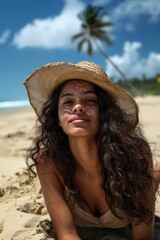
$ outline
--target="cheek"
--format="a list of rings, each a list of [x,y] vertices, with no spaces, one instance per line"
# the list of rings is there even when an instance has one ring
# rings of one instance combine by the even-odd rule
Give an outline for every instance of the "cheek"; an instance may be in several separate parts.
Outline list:
[[[91,116],[93,116],[96,120],[96,118],[99,119],[99,115],[100,115],[99,111],[99,107],[92,108],[88,107],[87,111],[89,112]]]
[[[65,113],[66,112],[62,110],[64,109],[59,108],[61,109],[58,109],[58,116],[59,126],[61,126],[62,128],[66,128],[65,127],[67,123],[67,117]]]

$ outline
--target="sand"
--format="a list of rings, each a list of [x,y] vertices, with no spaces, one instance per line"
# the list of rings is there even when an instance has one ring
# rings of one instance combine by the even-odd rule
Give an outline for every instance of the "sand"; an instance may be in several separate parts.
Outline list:
[[[40,220],[49,218],[39,183],[36,179],[33,186],[28,180],[28,174],[26,170],[25,158],[26,150],[31,144],[34,133],[33,127],[35,122],[36,116],[32,109],[28,107],[28,108],[0,111],[0,189],[0,240],[18,240],[29,239],[36,240],[45,239],[43,234],[39,231],[37,226]],[[140,121],[146,137],[150,142],[156,143],[156,149],[160,148],[160,96],[148,96],[146,97],[138,97],[136,100],[139,106]],[[156,205],[156,214],[160,216],[160,202],[158,197]],[[160,161],[160,159],[155,154],[154,160]],[[152,144],[152,149],[155,153],[155,144]]]

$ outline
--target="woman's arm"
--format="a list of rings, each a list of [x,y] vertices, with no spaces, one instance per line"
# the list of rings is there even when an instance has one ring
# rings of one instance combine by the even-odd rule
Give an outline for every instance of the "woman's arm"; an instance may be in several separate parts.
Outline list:
[[[139,225],[135,226],[132,225],[133,239],[134,240],[151,240],[153,239],[154,229],[154,220],[153,223],[149,225],[145,223],[137,224]]]
[[[58,239],[59,240],[79,240],[78,234],[77,234],[72,215],[71,211],[65,199],[64,190],[64,188],[62,182],[59,177],[51,159],[50,159],[46,157],[39,157],[38,161],[37,162],[37,171],[41,185],[42,190],[47,208],[56,232]]]

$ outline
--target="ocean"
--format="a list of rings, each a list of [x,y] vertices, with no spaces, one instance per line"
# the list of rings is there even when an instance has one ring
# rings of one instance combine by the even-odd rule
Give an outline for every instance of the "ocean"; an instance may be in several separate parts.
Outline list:
[[[13,108],[26,107],[30,105],[28,100],[19,100],[17,101],[8,101],[0,102],[0,110],[3,110]]]

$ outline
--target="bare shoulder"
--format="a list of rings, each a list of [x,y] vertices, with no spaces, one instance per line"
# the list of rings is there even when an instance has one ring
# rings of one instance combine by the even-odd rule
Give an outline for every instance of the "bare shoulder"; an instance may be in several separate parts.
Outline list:
[[[38,175],[45,175],[52,174],[56,175],[63,184],[63,179],[54,161],[48,153],[48,151],[44,148],[42,148],[39,152],[39,154],[37,156],[37,162],[36,166]]]

